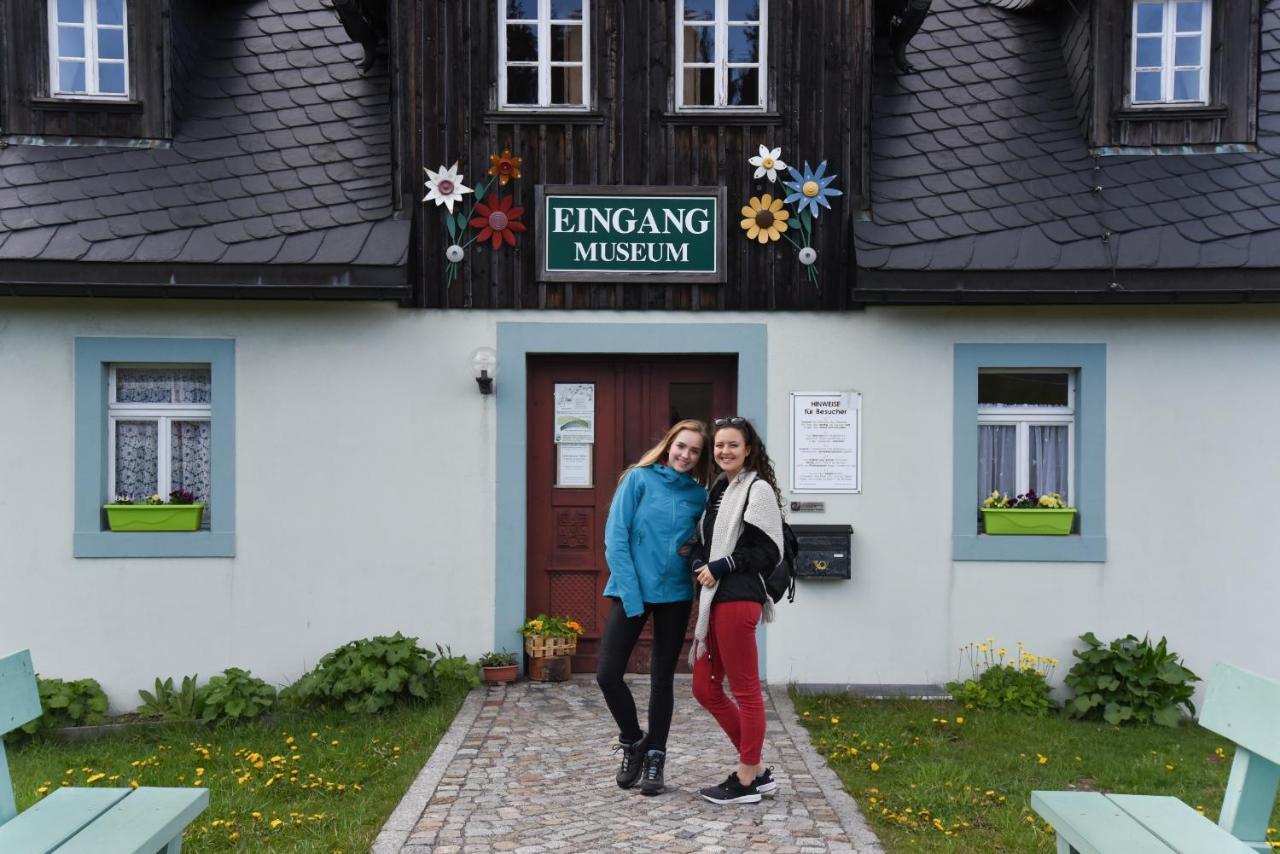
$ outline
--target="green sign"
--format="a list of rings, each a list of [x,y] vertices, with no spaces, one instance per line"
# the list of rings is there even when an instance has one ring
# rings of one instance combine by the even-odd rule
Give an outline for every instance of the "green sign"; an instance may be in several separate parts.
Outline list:
[[[537,189],[536,239],[538,243],[540,278],[549,281],[718,282],[724,280],[723,235],[724,188],[685,188],[544,186]]]

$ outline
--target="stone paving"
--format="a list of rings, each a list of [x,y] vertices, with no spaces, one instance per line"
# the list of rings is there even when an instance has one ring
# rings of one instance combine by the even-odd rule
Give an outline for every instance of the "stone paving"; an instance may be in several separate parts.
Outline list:
[[[687,676],[677,679],[676,708],[666,766],[667,793],[652,798],[616,787],[616,729],[593,679],[577,675],[570,683],[520,683],[475,691],[375,843],[374,854],[469,854],[473,852],[571,852],[660,850],[670,852],[768,851],[783,854],[806,852],[883,852],[855,805],[811,747],[783,689],[766,694],[768,729],[763,759],[781,785],[777,796],[753,805],[716,806],[696,796],[698,788],[718,782],[736,765],[736,755],[712,718],[693,701]],[[648,691],[647,677],[627,677],[643,717]]]

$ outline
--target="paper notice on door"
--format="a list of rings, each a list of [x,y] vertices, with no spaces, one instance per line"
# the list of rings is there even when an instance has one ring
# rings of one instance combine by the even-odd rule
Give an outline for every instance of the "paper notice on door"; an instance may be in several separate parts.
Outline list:
[[[564,443],[557,446],[557,469],[555,486],[559,488],[589,488],[593,486],[592,468],[593,445]]]
[[[555,383],[554,388],[554,440],[556,444],[593,444],[595,423],[595,386],[591,383]]]

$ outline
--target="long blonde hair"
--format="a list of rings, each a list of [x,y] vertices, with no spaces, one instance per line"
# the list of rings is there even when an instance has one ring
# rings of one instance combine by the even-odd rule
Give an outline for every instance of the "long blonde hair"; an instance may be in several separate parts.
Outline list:
[[[703,439],[702,451],[691,473],[695,480],[704,486],[708,483],[711,467],[710,437],[707,427],[703,422],[693,419],[684,419],[674,424],[659,442],[643,454],[638,461],[624,470],[619,479],[619,483],[632,469],[651,466],[656,463],[664,462],[676,437],[683,431],[697,432]]]

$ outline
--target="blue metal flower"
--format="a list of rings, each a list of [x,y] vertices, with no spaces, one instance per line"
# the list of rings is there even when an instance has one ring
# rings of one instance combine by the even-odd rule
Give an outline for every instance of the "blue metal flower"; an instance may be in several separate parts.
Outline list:
[[[809,163],[805,160],[803,173],[792,166],[787,168],[794,181],[783,181],[784,186],[792,192],[783,200],[786,204],[797,203],[797,213],[803,213],[807,206],[815,219],[820,215],[818,205],[830,209],[827,198],[843,195],[842,191],[829,186],[838,177],[834,174],[824,177],[827,166],[826,160],[821,162],[816,171],[812,170]]]

